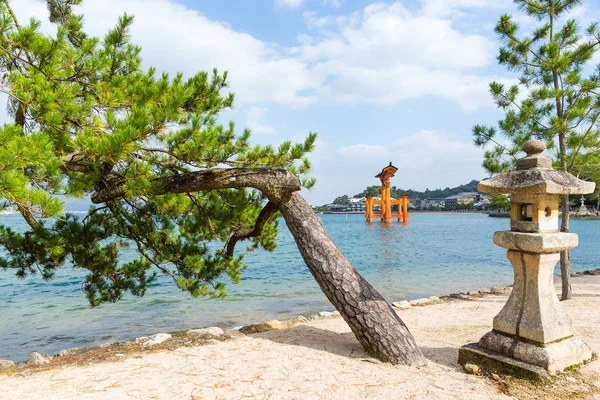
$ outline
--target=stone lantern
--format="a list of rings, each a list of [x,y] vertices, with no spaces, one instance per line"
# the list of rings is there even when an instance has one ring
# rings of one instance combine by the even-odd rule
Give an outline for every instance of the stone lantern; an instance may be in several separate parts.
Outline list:
[[[553,170],[551,160],[541,155],[547,146],[541,141],[531,140],[522,147],[528,156],[517,161],[517,170],[479,182],[478,191],[497,194],[511,194],[510,219],[511,230],[495,232],[493,241],[496,245],[508,249],[507,256],[514,269],[514,284],[512,292],[505,306],[493,320],[493,329],[481,338],[479,343],[466,345],[459,350],[459,363],[463,365],[469,363],[527,377],[538,378],[561,371],[570,366],[591,359],[592,352],[588,345],[575,336],[572,322],[563,309],[555,291],[553,281],[555,267],[560,258],[560,252],[579,245],[577,234],[558,232],[559,196],[592,193],[596,184],[583,181],[566,172]]]

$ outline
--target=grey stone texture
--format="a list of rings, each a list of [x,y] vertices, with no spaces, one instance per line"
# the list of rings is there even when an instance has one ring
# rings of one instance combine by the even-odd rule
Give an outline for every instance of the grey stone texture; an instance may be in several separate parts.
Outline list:
[[[159,333],[146,337],[142,337],[134,339],[136,343],[141,344],[141,345],[146,347],[153,346],[160,344],[170,339],[171,339],[172,335],[167,333]]]
[[[493,241],[498,246],[506,249],[523,251],[523,252],[546,253],[555,253],[578,246],[578,238],[577,234],[571,233],[564,233],[560,232],[548,233],[542,235],[534,233],[528,233],[508,231],[499,231],[494,233]]]
[[[15,366],[15,364],[13,361],[9,360],[0,360],[0,371],[5,370],[11,368]]]
[[[399,309],[408,309],[412,307],[409,301],[403,300],[405,301],[394,302],[391,304],[395,307]]]
[[[510,218],[511,230],[494,233],[494,244],[507,249],[507,256],[513,267],[515,280],[511,294],[504,307],[494,319],[492,331],[482,337],[478,344],[466,345],[459,353],[460,364],[480,362],[494,368],[498,368],[538,378],[547,373],[553,374],[592,357],[591,349],[575,336],[572,321],[564,311],[556,294],[553,283],[553,271],[560,258],[560,252],[579,245],[576,233],[558,233],[558,197],[563,194],[580,194],[592,192],[596,184],[583,181],[565,172],[553,170],[550,160],[540,155],[545,149],[544,143],[537,141],[528,141],[523,148],[528,156],[517,161],[517,170],[481,182],[477,187],[482,192],[511,194]]]
[[[37,366],[45,365],[50,363],[52,359],[52,357],[46,354],[41,353],[37,352],[33,352],[30,356],[26,362],[27,364],[32,365],[39,365]]]
[[[77,347],[69,349],[61,350],[58,355],[60,357],[69,356],[73,356],[83,354],[98,348],[100,347],[92,346],[88,346],[86,347]]]
[[[515,359],[541,367],[552,374],[559,372],[572,365],[578,364],[585,360],[591,359],[592,355],[592,351],[590,347],[578,338],[572,337],[542,346],[535,343],[523,341],[516,337],[511,337],[492,331],[483,336],[480,340],[479,345],[494,352],[509,356]]]
[[[432,296],[428,298],[421,298],[412,300],[408,303],[412,306],[424,306],[434,304],[440,301],[439,297],[435,296]]]
[[[475,343],[466,345],[460,348],[458,360],[459,364],[464,366],[468,364],[477,365],[482,370],[487,372],[500,371],[505,374],[516,376],[522,378],[537,380],[544,380],[549,378],[549,374],[544,368],[531,364],[523,362],[518,360],[487,349]]]
[[[186,335],[190,337],[214,338],[219,337],[224,334],[224,330],[218,327],[207,327],[209,328],[195,329],[194,329],[187,331]]]
[[[271,320],[266,322],[249,325],[244,327],[240,329],[240,333],[241,332],[248,334],[267,332],[267,331],[283,329],[288,327],[287,324],[277,320]]]
[[[334,313],[326,311],[321,311],[320,313],[319,311],[319,316],[322,317],[332,317]]]

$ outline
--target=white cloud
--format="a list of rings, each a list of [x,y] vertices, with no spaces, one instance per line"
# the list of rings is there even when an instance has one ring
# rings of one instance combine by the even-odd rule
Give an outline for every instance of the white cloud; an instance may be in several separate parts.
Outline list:
[[[133,41],[142,46],[145,65],[152,65],[163,71],[172,72],[180,71],[189,76],[199,71],[228,70],[232,89],[239,105],[256,105],[262,103],[276,103],[297,106],[305,106],[320,102],[359,104],[371,103],[391,105],[403,100],[425,96],[436,96],[455,101],[467,111],[491,104],[486,83],[493,79],[479,72],[493,61],[495,43],[480,35],[462,33],[454,28],[451,21],[427,12],[435,3],[439,9],[480,4],[484,0],[450,0],[451,5],[443,6],[444,2],[427,1],[420,12],[412,12],[399,3],[374,3],[357,12],[347,15],[322,17],[312,13],[303,14],[312,33],[298,35],[298,46],[291,48],[259,40],[247,33],[237,31],[226,23],[212,20],[171,0],[105,0],[84,2],[80,12],[84,12],[86,29],[94,35],[102,35],[114,25],[119,15],[126,11],[137,18],[132,28]],[[23,21],[33,15],[46,20],[46,8],[37,0],[20,0],[12,4]],[[277,0],[290,6],[300,6],[302,0]]]
[[[275,129],[270,125],[262,123],[261,121],[268,110],[268,108],[264,107],[252,106],[247,112],[246,126],[251,129],[253,134],[265,134],[270,135],[275,134]]]
[[[308,27],[317,31],[314,37],[300,37],[299,57],[312,65],[314,70],[327,78],[326,84],[317,90],[318,97],[329,101],[354,104],[367,103],[394,104],[402,100],[425,96],[437,96],[456,101],[466,110],[472,110],[491,103],[486,84],[495,78],[481,75],[478,71],[493,62],[495,43],[480,35],[462,33],[453,28],[451,21],[445,19],[412,12],[398,2],[392,4],[376,3],[348,16],[321,17],[309,12],[303,14]]]
[[[304,1],[305,0],[275,0],[274,3],[276,7],[293,9],[298,8],[303,5]]]
[[[248,34],[234,30],[227,23],[211,20],[199,13],[169,0],[105,0],[101,1],[85,1],[80,9],[85,16],[85,29],[95,36],[103,36],[116,22],[119,16],[126,12],[136,17],[131,31],[134,43],[141,45],[145,66],[155,65],[159,70],[172,73],[180,71],[189,76],[199,71],[210,71],[216,67],[221,71],[228,70],[232,89],[236,94],[238,103],[272,102],[295,105],[305,105],[315,101],[312,97],[300,93],[322,84],[315,72],[310,70],[305,62],[289,57],[277,45],[259,40]],[[37,0],[20,0],[11,3],[23,22],[33,15],[42,20],[48,20],[45,6]]]

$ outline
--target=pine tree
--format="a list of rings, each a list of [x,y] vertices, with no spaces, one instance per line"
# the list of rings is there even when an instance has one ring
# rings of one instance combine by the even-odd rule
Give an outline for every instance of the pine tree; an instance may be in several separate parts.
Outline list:
[[[14,270],[19,277],[38,273],[45,279],[51,279],[57,269],[68,263],[88,271],[83,287],[91,305],[117,301],[127,292],[142,296],[158,273],[170,276],[177,287],[193,296],[225,296],[227,279],[237,284],[246,265],[234,248],[239,241],[247,240],[249,249],[275,250],[278,220],[282,216],[295,239],[308,267],[330,301],[338,309],[368,353],[386,362],[418,365],[426,363],[410,332],[380,294],[359,275],[330,239],[312,210],[297,192],[314,184],[307,155],[314,147],[316,135],[311,132],[302,144],[285,142],[278,146],[250,146],[248,129],[236,134],[233,123],[223,127],[218,121],[219,114],[233,105],[234,94],[224,93],[228,86],[227,73],[199,73],[189,78],[141,70],[140,48],[130,42],[129,30],[134,18],[124,14],[103,39],[89,37],[83,30],[83,17],[73,12],[81,0],[47,0],[50,19],[58,29],[52,37],[39,32],[39,20],[20,25],[7,0],[0,0],[0,60],[3,72],[2,91],[9,96],[9,111],[15,121],[0,128],[0,196],[8,206],[16,206],[28,225],[28,231],[21,233],[0,225],[0,268]],[[95,204],[84,218],[62,213],[64,197],[90,197]],[[139,257],[126,263],[118,257],[123,247],[133,247]]]
[[[580,4],[582,0],[514,0],[520,9],[529,17],[540,22],[540,26],[528,35],[520,33],[518,24],[508,15],[502,15],[494,30],[502,42],[497,61],[509,70],[520,73],[518,83],[509,86],[496,82],[490,83],[490,91],[497,106],[505,112],[504,118],[498,122],[498,129],[490,126],[477,125],[472,128],[476,146],[487,147],[483,165],[492,175],[514,168],[516,156],[523,144],[531,138],[544,140],[553,153],[556,168],[573,173],[585,179],[595,179],[598,175],[598,156],[600,149],[600,70],[589,65],[600,44],[600,26],[596,23],[590,25],[584,36],[576,20],[565,20],[570,10]],[[561,253],[562,300],[572,298],[570,278],[570,254],[568,250]],[[562,197],[562,232],[569,232],[569,195]]]

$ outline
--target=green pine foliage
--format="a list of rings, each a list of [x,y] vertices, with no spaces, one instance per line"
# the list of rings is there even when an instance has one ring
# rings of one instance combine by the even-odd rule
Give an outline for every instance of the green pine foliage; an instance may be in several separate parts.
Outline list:
[[[590,64],[600,45],[600,24],[591,24],[584,32],[576,20],[568,19],[568,12],[574,7],[581,4],[581,0],[515,0],[522,11],[532,19],[540,22],[539,26],[530,33],[523,33],[513,18],[508,15],[502,15],[495,29],[502,43],[498,57],[499,64],[519,74],[518,82],[512,86],[493,81],[490,85],[490,91],[497,106],[506,113],[497,127],[480,125],[473,126],[474,144],[486,149],[483,165],[488,172],[495,174],[514,168],[516,158],[524,143],[532,138],[543,140],[551,150],[557,168],[571,172],[585,179],[597,180],[600,174],[600,69]]]
[[[192,76],[160,74],[153,68],[141,70],[140,48],[132,43],[129,32],[134,18],[125,14],[103,38],[90,37],[83,30],[83,16],[74,13],[81,0],[47,0],[49,19],[57,28],[55,35],[40,32],[40,22],[35,20],[22,25],[6,0],[0,0],[0,66],[3,76],[0,89],[9,96],[8,110],[15,122],[0,127],[0,197],[6,206],[16,206],[30,226],[27,232],[17,232],[0,225],[0,268],[15,270],[20,277],[38,273],[45,279],[51,279],[56,269],[68,264],[90,271],[83,286],[92,306],[118,300],[127,292],[141,296],[158,273],[169,275],[178,287],[194,296],[225,296],[225,281],[237,283],[245,266],[242,255],[227,256],[223,248],[234,231],[253,227],[266,198],[255,190],[220,190],[157,196],[151,193],[157,178],[213,168],[244,167],[285,167],[298,176],[306,188],[316,183],[309,175],[311,166],[306,156],[314,147],[317,134],[311,133],[301,144],[283,143],[278,147],[250,145],[250,130],[236,133],[233,123],[223,126],[218,120],[221,113],[233,106],[234,95],[229,92],[227,72],[200,72]],[[123,185],[128,197],[93,207],[84,218],[62,213],[64,198],[81,198],[115,184]],[[261,235],[250,240],[248,249],[263,248],[270,251],[276,248],[277,218],[275,214],[266,225]],[[125,263],[119,256],[124,247],[136,250],[138,258]]]

